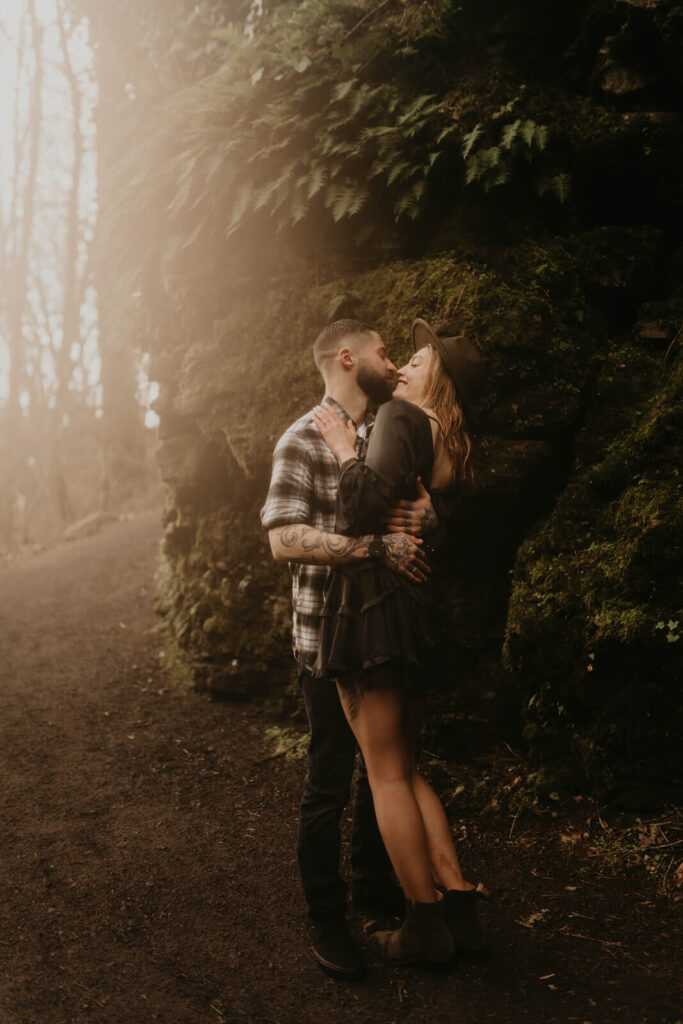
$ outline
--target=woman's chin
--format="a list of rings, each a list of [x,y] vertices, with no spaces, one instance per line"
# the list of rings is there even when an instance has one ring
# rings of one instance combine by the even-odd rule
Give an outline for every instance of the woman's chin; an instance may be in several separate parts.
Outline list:
[[[420,405],[420,399],[410,393],[408,389],[404,385],[394,390],[392,397],[401,399],[414,404]]]

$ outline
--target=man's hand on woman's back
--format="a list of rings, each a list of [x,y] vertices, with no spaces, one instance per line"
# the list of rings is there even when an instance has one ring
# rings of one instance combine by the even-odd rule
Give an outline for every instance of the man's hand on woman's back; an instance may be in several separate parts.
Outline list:
[[[417,479],[418,497],[415,501],[399,500],[387,513],[385,521],[387,532],[394,534],[407,534],[418,537],[428,537],[439,529],[440,521],[434,509],[431,499],[420,478]]]

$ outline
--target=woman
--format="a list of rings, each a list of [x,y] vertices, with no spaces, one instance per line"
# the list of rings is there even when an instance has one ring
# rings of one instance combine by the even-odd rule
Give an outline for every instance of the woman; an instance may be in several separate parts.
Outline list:
[[[414,751],[418,727],[416,698],[424,691],[437,643],[434,627],[439,615],[426,584],[408,582],[384,566],[380,536],[375,541],[377,560],[336,567],[330,573],[315,674],[336,682],[344,711],[363,754],[371,786],[379,828],[406,899],[406,919],[399,930],[376,933],[375,938],[386,958],[399,963],[448,961],[456,949],[480,949],[485,941],[476,913],[474,887],[463,878],[443,806],[434,792],[416,770]],[[401,498],[414,499],[420,478],[435,498],[471,477],[470,446],[462,405],[474,397],[483,380],[483,362],[475,347],[462,337],[440,339],[425,321],[416,319],[411,330],[415,354],[399,372],[394,398],[379,408],[364,463],[355,454],[353,425],[346,424],[327,406],[319,407],[314,415],[322,435],[341,465],[336,530],[349,535],[380,534],[387,511]]]

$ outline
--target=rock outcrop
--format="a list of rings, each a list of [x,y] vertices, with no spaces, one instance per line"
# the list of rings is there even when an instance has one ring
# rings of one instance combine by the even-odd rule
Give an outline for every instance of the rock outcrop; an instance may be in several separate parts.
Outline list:
[[[153,342],[150,376],[160,382],[160,469],[167,488],[159,606],[193,663],[197,685],[233,699],[291,682],[288,574],[273,562],[257,515],[266,493],[273,446],[283,429],[322,396],[310,348],[321,325],[340,316],[356,316],[377,326],[397,364],[409,353],[408,327],[415,315],[462,330],[483,349],[490,368],[489,390],[477,425],[477,482],[462,502],[444,558],[451,569],[450,605],[454,662],[453,701],[476,703],[482,695],[523,723],[539,789],[593,785],[610,792],[632,780],[665,779],[673,770],[679,721],[674,681],[681,667],[681,608],[675,585],[681,569],[680,437],[680,330],[683,319],[680,236],[683,153],[676,97],[680,86],[683,26],[676,3],[621,0],[566,13],[562,86],[539,81],[528,91],[530,112],[539,122],[551,118],[572,180],[572,201],[562,213],[519,191],[517,200],[470,191],[452,199],[444,182],[442,208],[403,247],[412,257],[322,271],[317,263],[284,258],[276,273],[265,267],[243,287],[227,287],[219,272],[200,282],[184,324],[169,323]],[[481,71],[482,104],[503,80],[520,80],[544,30],[524,3],[498,22],[483,45],[489,62]]]

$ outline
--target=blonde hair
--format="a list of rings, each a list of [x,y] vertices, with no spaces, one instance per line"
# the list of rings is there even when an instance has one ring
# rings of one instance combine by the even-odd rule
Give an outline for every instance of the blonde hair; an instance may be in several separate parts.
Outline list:
[[[433,411],[443,432],[444,441],[452,463],[452,482],[471,481],[474,475],[470,457],[472,446],[462,407],[455,385],[446,370],[439,352],[431,345],[427,345],[432,354],[425,383],[423,405]]]

